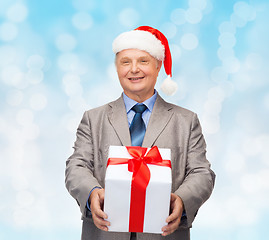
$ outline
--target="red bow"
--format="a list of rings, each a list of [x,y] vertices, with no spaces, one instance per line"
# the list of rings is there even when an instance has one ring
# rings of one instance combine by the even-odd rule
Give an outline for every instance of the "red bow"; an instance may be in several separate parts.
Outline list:
[[[146,189],[150,180],[150,171],[147,165],[148,164],[170,167],[171,169],[171,164],[170,160],[163,160],[157,147],[153,146],[146,155],[147,148],[138,147],[137,145],[132,147],[126,147],[128,152],[133,158],[129,159],[125,158],[109,158],[108,161],[107,166],[109,165],[128,164],[128,171],[133,172],[131,190],[131,201],[130,205],[129,226],[129,232],[143,232],[144,217],[145,207]]]

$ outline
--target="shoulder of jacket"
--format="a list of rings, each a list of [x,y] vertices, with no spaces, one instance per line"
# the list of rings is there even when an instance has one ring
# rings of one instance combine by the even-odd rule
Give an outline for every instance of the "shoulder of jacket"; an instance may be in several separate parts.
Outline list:
[[[120,98],[119,98],[115,100],[105,104],[101,106],[90,109],[85,112],[85,113],[89,115],[93,115],[103,113],[107,113],[110,108],[116,105],[117,105],[117,103],[122,99]]]
[[[93,114],[104,111],[108,108],[109,104],[104,104],[104,105],[97,107],[95,107],[86,111],[87,114]]]
[[[196,115],[196,113],[190,110],[175,104],[167,102],[162,98],[161,99],[163,102],[167,107],[168,108],[169,108],[176,114],[178,114],[187,116],[191,117],[189,116],[193,117],[191,116]]]
[[[173,104],[172,103],[174,111],[174,112],[180,114],[191,116],[196,115],[194,114],[197,114],[192,111],[183,107]]]

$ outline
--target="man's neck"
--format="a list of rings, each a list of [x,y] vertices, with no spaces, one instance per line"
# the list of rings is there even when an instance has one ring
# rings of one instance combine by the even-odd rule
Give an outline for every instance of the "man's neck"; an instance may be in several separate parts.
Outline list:
[[[154,94],[155,92],[154,89],[152,93],[144,94],[129,94],[129,93],[124,91],[125,95],[137,102],[140,103],[141,103],[152,97]]]

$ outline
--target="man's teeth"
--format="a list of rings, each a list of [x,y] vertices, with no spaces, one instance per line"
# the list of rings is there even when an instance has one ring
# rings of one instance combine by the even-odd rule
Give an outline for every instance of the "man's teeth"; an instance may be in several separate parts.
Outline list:
[[[143,77],[136,77],[132,78],[128,78],[131,80],[136,80],[143,79]]]

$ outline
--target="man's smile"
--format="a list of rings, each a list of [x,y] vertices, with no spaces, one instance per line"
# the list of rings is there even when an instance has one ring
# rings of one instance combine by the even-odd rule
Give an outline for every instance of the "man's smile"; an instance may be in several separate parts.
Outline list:
[[[132,81],[140,80],[144,78],[145,77],[129,77],[128,79]]]

